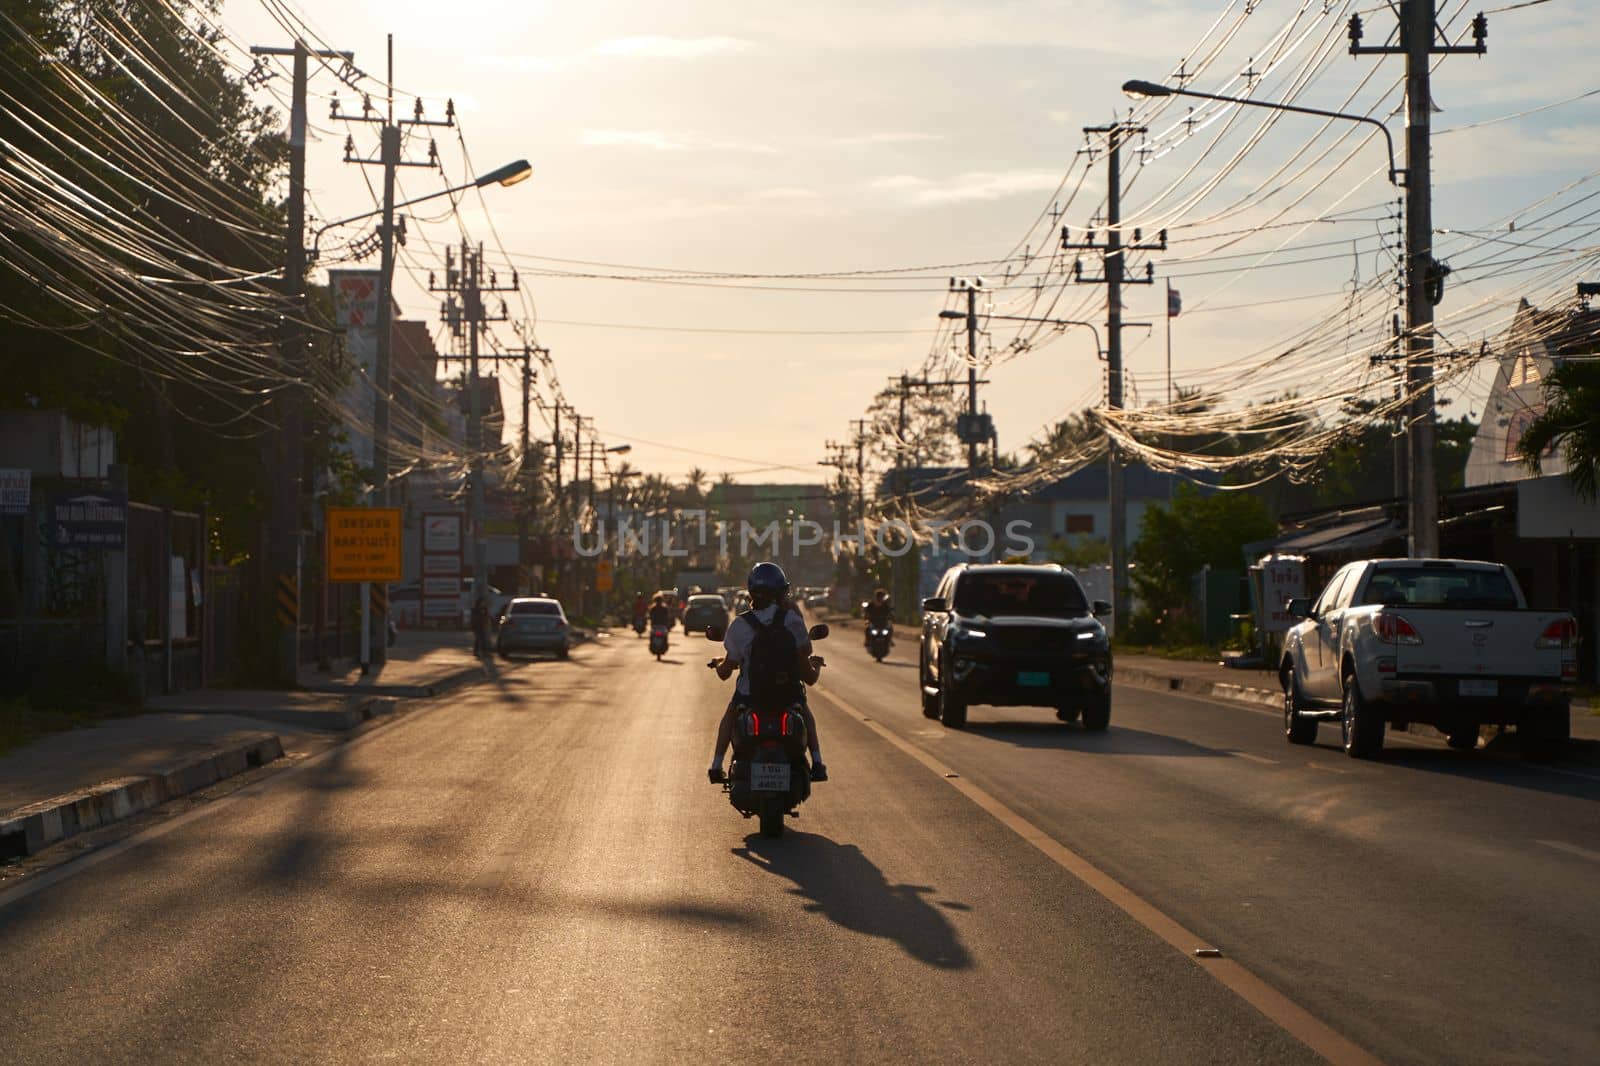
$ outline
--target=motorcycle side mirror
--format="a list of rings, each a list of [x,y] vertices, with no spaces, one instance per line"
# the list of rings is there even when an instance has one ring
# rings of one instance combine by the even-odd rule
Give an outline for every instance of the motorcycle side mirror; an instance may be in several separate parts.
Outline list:
[[[707,641],[720,642],[724,640],[724,632],[721,627],[713,626],[708,626],[704,632]]]
[[[818,624],[811,627],[807,633],[812,641],[818,641],[828,637],[830,630],[828,625],[824,624]]]

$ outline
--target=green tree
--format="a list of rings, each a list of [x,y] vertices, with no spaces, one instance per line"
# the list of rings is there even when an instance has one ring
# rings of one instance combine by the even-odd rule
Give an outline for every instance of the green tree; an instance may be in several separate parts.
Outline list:
[[[1518,453],[1533,474],[1541,474],[1543,457],[1558,449],[1566,465],[1569,478],[1576,492],[1593,503],[1600,488],[1600,361],[1582,359],[1566,361],[1551,371],[1544,380],[1545,409],[1529,424],[1518,445]]]
[[[1204,495],[1187,484],[1178,486],[1170,506],[1153,505],[1144,512],[1140,534],[1132,548],[1132,585],[1146,612],[1158,620],[1183,609],[1190,597],[1190,579],[1205,565],[1236,570],[1243,567],[1242,545],[1274,536],[1278,528],[1262,499],[1244,492],[1220,492]]]

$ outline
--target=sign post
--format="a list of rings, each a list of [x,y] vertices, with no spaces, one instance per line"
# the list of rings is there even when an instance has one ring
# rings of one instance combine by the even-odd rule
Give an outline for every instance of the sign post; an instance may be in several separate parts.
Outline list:
[[[371,662],[370,585],[374,582],[385,584],[398,581],[402,575],[402,524],[400,508],[328,507],[325,514],[326,547],[326,578],[331,583],[357,583],[361,585],[362,611],[360,656],[363,675],[368,671]]]

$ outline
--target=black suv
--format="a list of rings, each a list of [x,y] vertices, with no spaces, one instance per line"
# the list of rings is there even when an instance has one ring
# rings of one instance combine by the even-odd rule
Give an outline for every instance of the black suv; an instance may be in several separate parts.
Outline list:
[[[946,572],[934,596],[924,600],[920,660],[923,715],[941,720],[949,728],[963,728],[969,704],[1055,707],[1060,720],[1072,723],[1081,713],[1086,730],[1104,730],[1110,722],[1112,659],[1107,632],[1096,616],[1109,613],[1109,603],[1088,600],[1075,575],[1057,565],[959,565]]]

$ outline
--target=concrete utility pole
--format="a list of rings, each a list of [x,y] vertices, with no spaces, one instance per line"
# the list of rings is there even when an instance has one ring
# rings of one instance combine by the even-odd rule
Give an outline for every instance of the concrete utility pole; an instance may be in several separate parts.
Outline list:
[[[967,307],[964,315],[957,311],[941,312],[941,318],[964,318],[967,333],[968,369],[966,380],[967,390],[967,411],[957,419],[957,438],[967,446],[969,478],[977,475],[979,464],[979,444],[994,437],[992,418],[977,411],[977,387],[979,383],[977,371],[977,318],[976,295],[984,286],[984,278],[950,278],[950,290],[965,292]]]
[[[310,50],[302,39],[290,47],[251,46],[252,56],[292,56],[291,112],[289,126],[289,185],[283,290],[287,305],[280,329],[280,356],[283,368],[294,384],[281,393],[278,441],[278,462],[269,509],[268,564],[272,575],[266,599],[277,603],[272,680],[285,688],[298,683],[301,582],[299,533],[303,525],[305,462],[303,447],[304,413],[308,400],[302,388],[309,375],[303,327],[306,262],[305,223],[305,178],[309,57],[353,59],[353,51]]]
[[[1354,14],[1349,23],[1350,54],[1404,55],[1406,63],[1405,274],[1406,346],[1406,380],[1412,399],[1409,477],[1409,537],[1412,556],[1437,558],[1439,550],[1437,477],[1435,467],[1436,400],[1434,388],[1434,340],[1433,307],[1441,301],[1449,268],[1432,257],[1430,128],[1431,118],[1430,62],[1433,55],[1486,54],[1487,23],[1483,13],[1476,16],[1471,25],[1474,45],[1460,46],[1437,43],[1436,0],[1401,0],[1395,45],[1362,46],[1362,19]]]
[[[1089,230],[1085,243],[1071,243],[1067,227],[1063,227],[1062,248],[1101,251],[1104,269],[1100,277],[1083,277],[1081,259],[1074,263],[1074,281],[1107,285],[1107,407],[1113,410],[1123,408],[1122,321],[1122,284],[1154,284],[1153,267],[1147,267],[1146,278],[1131,276],[1126,269],[1125,252],[1132,250],[1161,250],[1166,247],[1165,230],[1158,244],[1143,244],[1137,229],[1132,242],[1124,242],[1120,219],[1120,155],[1123,144],[1134,135],[1145,133],[1145,129],[1122,121],[1106,126],[1083,128],[1086,135],[1103,135],[1107,138],[1108,186],[1105,246],[1095,245],[1093,228]],[[1113,626],[1118,633],[1126,630],[1129,603],[1123,461],[1119,448],[1113,441],[1108,450],[1108,531],[1112,576]]]
[[[480,354],[480,334],[486,323],[509,320],[504,310],[496,317],[486,314],[482,299],[484,293],[515,291],[520,283],[514,273],[512,286],[500,287],[492,277],[484,284],[481,246],[475,251],[463,241],[460,272],[453,270],[447,251],[446,285],[441,289],[430,284],[430,291],[447,291],[451,293],[442,309],[442,316],[458,337],[464,333],[469,346],[466,355],[441,355],[442,360],[464,360],[467,364],[466,384],[468,407],[467,425],[473,532],[473,558],[474,601],[487,596],[488,578],[486,529],[486,495],[484,457],[481,362],[522,361],[524,354]]]
[[[864,528],[866,520],[864,450],[867,439],[865,430],[870,421],[866,419],[855,419],[850,421],[855,430],[856,465],[857,479],[857,510],[859,523]]]
[[[344,161],[382,167],[382,209],[380,225],[380,267],[377,291],[376,349],[374,363],[373,463],[377,506],[390,505],[390,421],[392,325],[392,288],[395,254],[395,187],[397,167],[439,168],[436,146],[430,141],[429,160],[419,162],[400,159],[401,136],[405,127],[454,125],[454,103],[448,101],[445,120],[426,120],[420,98],[416,101],[413,119],[395,121],[393,106],[393,34],[387,36],[386,106],[384,116],[376,116],[370,98],[364,97],[361,116],[343,115],[335,99],[329,117],[346,121],[370,123],[380,125],[380,156],[375,160],[357,157],[353,136],[347,138]],[[373,662],[385,661],[387,641],[380,637],[370,649]],[[371,610],[367,589],[362,587],[362,613]],[[386,589],[382,600],[387,603]]]
[[[525,576],[529,566],[529,543],[531,514],[536,488],[536,469],[531,461],[529,420],[531,416],[532,386],[537,376],[531,367],[534,354],[548,356],[548,350],[524,345],[523,349],[520,445],[519,453],[523,499],[518,511],[518,576],[520,593],[527,594],[532,591]]]

